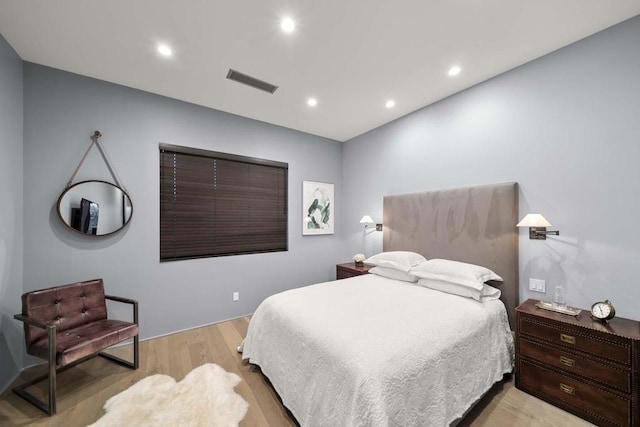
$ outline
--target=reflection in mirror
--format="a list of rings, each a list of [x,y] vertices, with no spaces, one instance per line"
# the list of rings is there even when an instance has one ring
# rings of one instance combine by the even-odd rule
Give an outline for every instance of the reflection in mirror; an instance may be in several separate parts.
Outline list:
[[[58,215],[65,225],[74,231],[84,235],[101,236],[115,233],[127,225],[131,218],[133,209],[131,200],[126,192],[114,184],[103,181],[84,181],[73,185],[65,190],[58,199],[57,208]]]

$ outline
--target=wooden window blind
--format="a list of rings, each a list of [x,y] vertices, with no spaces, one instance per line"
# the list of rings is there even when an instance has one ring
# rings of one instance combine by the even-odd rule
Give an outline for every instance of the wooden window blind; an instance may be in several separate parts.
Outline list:
[[[287,251],[288,231],[287,201],[288,197],[288,164],[266,160],[171,145],[160,144],[160,261],[166,261],[196,258],[280,251]]]

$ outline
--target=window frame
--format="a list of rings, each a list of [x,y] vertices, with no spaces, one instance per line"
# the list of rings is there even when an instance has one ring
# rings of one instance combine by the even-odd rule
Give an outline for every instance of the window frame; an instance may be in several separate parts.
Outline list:
[[[159,222],[159,254],[160,262],[166,262],[192,259],[239,255],[288,251],[289,224],[288,205],[288,163],[265,159],[207,150],[170,144],[159,143],[159,148],[159,209],[160,213]],[[207,254],[197,253],[197,243],[192,250],[196,252],[188,256],[180,253],[185,251],[174,248],[168,248],[166,241],[163,237],[163,228],[170,233],[177,233],[176,229],[187,226],[194,227],[192,231],[197,229],[197,227],[189,225],[187,220],[179,226],[175,226],[175,215],[171,220],[174,224],[168,224],[169,220],[165,217],[167,208],[176,202],[164,200],[165,191],[164,191],[167,181],[163,174],[166,168],[164,155],[179,155],[194,156],[206,159],[235,162],[246,165],[251,165],[259,167],[278,168],[280,171],[275,172],[278,174],[277,183],[274,187],[276,189],[277,197],[273,198],[279,209],[282,208],[282,218],[275,221],[278,237],[273,239],[272,248],[268,249],[256,249],[256,242],[253,249],[245,249],[240,251],[220,252],[215,251],[215,243],[211,243],[212,252]],[[216,218],[212,218],[213,224],[207,224],[205,234],[211,233],[210,228],[216,228],[215,224]],[[230,203],[228,199],[223,198],[221,202],[217,200],[214,203],[216,208],[226,202]],[[242,174],[241,170],[242,166],[240,164],[238,168],[234,173]],[[245,245],[248,247],[252,244],[244,241],[241,245]],[[251,214],[251,207],[247,207],[247,215]],[[248,186],[249,192],[256,187]],[[282,240],[282,230],[284,233],[284,243]],[[212,177],[218,173],[217,171],[212,173]],[[218,249],[225,245],[221,244],[217,247]],[[217,189],[214,183],[214,194]],[[281,177],[283,180],[282,184],[279,183]],[[173,244],[175,245],[176,240],[174,236]],[[242,200],[249,200],[249,204],[252,198]],[[176,178],[174,172],[174,184]],[[281,215],[276,212],[275,216]],[[284,230],[280,229],[284,225]],[[173,237],[169,235],[169,240]],[[233,163],[227,163],[228,166]],[[264,172],[269,169],[263,169]]]

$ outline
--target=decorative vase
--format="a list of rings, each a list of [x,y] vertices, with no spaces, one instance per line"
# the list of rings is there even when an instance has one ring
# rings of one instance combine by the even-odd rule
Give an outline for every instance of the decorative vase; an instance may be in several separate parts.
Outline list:
[[[354,261],[356,267],[362,267],[364,266],[364,262],[362,261]]]

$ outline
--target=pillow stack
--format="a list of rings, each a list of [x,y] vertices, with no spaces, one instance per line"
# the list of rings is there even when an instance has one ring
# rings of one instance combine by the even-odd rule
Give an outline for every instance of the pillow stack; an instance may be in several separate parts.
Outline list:
[[[504,281],[501,277],[489,269],[481,266],[461,262],[442,259],[436,259],[428,260],[418,253],[407,251],[391,251],[377,254],[365,260],[366,263],[376,266],[370,269],[369,273],[401,281],[411,282],[432,289],[481,301],[497,299],[501,296],[501,291],[485,283],[489,281]]]
[[[503,279],[491,270],[477,265],[442,259],[434,259],[426,261],[411,269],[411,274],[419,278],[418,284],[425,287],[465,297],[473,298],[478,301],[488,299],[498,299],[501,294],[499,290],[488,285],[484,282],[491,281],[503,281]]]
[[[377,266],[369,270],[369,273],[374,274],[393,279],[410,282],[417,282],[418,278],[409,272],[414,268],[427,260],[423,256],[414,252],[406,251],[391,251],[379,253],[365,260],[365,263],[371,264]]]

